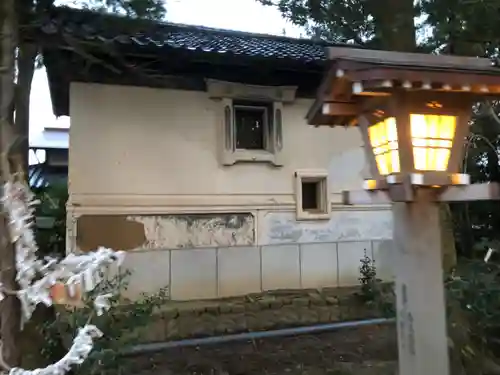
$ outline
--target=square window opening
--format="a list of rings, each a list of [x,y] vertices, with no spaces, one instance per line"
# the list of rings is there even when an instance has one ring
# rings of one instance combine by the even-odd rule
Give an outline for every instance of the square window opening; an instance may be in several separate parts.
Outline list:
[[[302,209],[304,212],[315,213],[322,213],[326,211],[325,203],[326,187],[326,179],[317,179],[313,180],[309,179],[302,179],[301,183],[302,197]]]
[[[233,104],[234,128],[234,140],[236,149],[251,150],[269,150],[269,136],[272,123],[272,104],[264,102],[236,101]]]
[[[313,182],[302,181],[302,209],[305,211],[318,211],[320,207],[319,196],[320,189],[319,185],[320,185],[319,181]]]
[[[328,172],[321,170],[322,171],[308,170],[295,171],[296,196],[295,194],[296,204],[296,211],[297,219],[302,220],[329,220],[331,209],[330,204],[328,181]]]

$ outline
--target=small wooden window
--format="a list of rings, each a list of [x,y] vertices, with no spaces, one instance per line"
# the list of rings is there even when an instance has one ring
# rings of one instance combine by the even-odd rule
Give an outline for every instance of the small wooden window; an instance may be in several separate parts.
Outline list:
[[[270,116],[273,107],[266,103],[243,101],[235,101],[233,106],[234,118],[234,128],[236,149],[251,150],[268,150],[271,143],[269,138],[270,130],[273,126]]]
[[[226,105],[224,109],[224,129],[225,149],[228,150],[233,150],[232,134],[233,134],[231,122],[232,111],[231,106],[227,105]]]
[[[298,219],[328,219],[330,215],[330,207],[328,183],[328,176],[326,172],[320,171],[298,171],[296,174],[296,191],[297,215]]]
[[[280,108],[275,108],[275,121],[274,125],[275,129],[275,138],[276,136],[275,143],[275,147],[278,152],[282,150],[283,141],[282,140],[282,112]]]
[[[221,161],[223,165],[232,165],[238,162],[255,163],[270,163],[276,166],[283,166],[281,154],[283,147],[283,134],[282,114],[283,103],[261,100],[241,100],[225,98],[221,101],[222,106],[220,116],[222,121],[220,133],[223,138],[221,142]]]
[[[321,181],[302,181],[302,209],[305,211],[319,211],[321,206],[320,200],[321,194]]]

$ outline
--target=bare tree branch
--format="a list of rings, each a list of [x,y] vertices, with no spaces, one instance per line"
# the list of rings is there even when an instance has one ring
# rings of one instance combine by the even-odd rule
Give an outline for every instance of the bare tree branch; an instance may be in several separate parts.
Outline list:
[[[118,74],[122,74],[122,71],[91,54],[87,49],[86,51],[84,44],[69,35],[65,34],[64,39],[68,45],[72,47],[75,52],[83,57],[89,61],[103,66],[114,73]]]

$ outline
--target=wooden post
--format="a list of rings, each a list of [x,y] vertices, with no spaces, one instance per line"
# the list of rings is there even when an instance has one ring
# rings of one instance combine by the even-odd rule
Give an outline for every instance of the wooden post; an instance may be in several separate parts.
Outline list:
[[[449,358],[445,299],[443,279],[442,238],[442,232],[440,228],[440,202],[454,202],[500,200],[500,183],[483,183],[466,186],[447,186],[441,189],[420,187],[412,189],[413,193],[407,201],[400,200],[395,201],[397,191],[355,191],[343,192],[343,203],[350,205],[372,205],[391,204],[393,209],[395,261],[397,318],[398,323],[399,375],[449,375]],[[402,191],[409,190],[402,186]]]
[[[430,189],[416,189],[414,201],[409,203],[394,203],[393,208],[395,255],[396,289],[399,359],[399,375],[449,375],[449,361],[447,339],[446,316],[441,249],[440,207],[435,198],[435,193]]]

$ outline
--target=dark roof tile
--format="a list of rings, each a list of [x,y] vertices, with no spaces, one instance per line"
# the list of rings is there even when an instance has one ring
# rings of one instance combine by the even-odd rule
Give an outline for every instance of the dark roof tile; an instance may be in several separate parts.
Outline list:
[[[78,10],[65,7],[59,7],[50,12],[42,28],[45,33],[51,35],[62,32],[90,41],[98,40],[105,43],[134,44],[139,48],[143,47],[183,49],[195,51],[218,53],[228,53],[245,56],[278,59],[289,59],[304,62],[320,62],[326,60],[325,47],[340,45],[327,42],[234,31],[187,25],[162,22],[133,21],[116,15],[105,15],[83,10]]]
[[[143,59],[149,60],[148,71],[152,76],[167,75],[194,75],[194,80],[208,77],[230,81],[236,79],[252,84],[261,84],[268,79],[279,85],[290,84],[298,85],[305,92],[310,93],[315,89],[324,70],[326,59],[325,48],[340,45],[323,41],[250,33],[197,26],[141,20],[137,20],[115,15],[105,14],[65,7],[56,7],[45,13],[39,29],[33,35],[25,37],[37,40],[44,46],[43,51],[50,86],[54,112],[57,116],[69,114],[69,81],[79,80],[103,83],[120,82],[129,84],[148,85],[152,84],[132,74],[127,77],[120,74],[101,73],[95,65],[79,65],[84,58],[78,53],[73,53],[74,44],[69,38],[96,45],[95,52],[99,53],[102,45],[115,47],[121,57],[120,62],[128,66],[134,66]],[[155,59],[154,55],[164,55],[175,60],[178,56],[180,63],[165,64],[166,59]],[[114,64],[112,56],[104,56],[111,60],[110,66]],[[225,69],[233,65],[235,69]]]

